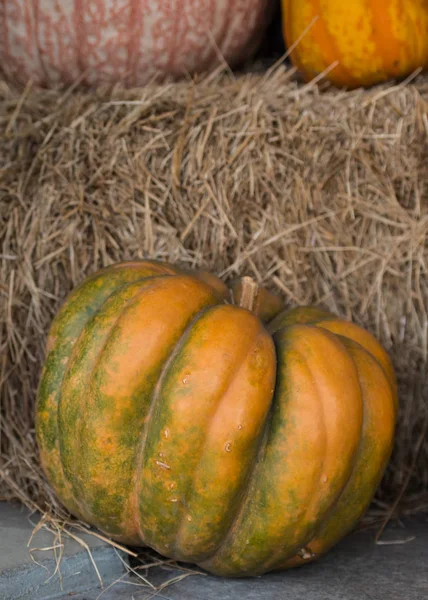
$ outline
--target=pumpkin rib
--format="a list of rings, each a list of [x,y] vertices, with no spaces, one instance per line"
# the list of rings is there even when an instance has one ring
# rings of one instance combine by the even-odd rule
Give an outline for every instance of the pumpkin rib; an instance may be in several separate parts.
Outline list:
[[[270,559],[270,547],[264,553],[265,557],[256,556],[249,564],[248,557],[242,559],[246,562],[245,573],[239,563],[238,551],[230,548],[236,541],[236,535],[242,531],[242,524],[246,524],[250,537],[253,530],[254,523],[250,523],[255,519],[255,491],[267,490],[262,484],[267,484],[269,480],[266,471],[266,464],[272,461],[272,450],[278,443],[279,436],[276,429],[280,426],[285,436],[290,433],[286,424],[290,420],[289,411],[281,416],[280,405],[289,403],[287,391],[281,388],[285,384],[277,381],[276,391],[266,423],[265,435],[259,456],[255,462],[252,476],[247,485],[247,494],[238,514],[223,543],[217,550],[215,554],[206,561],[200,563],[201,566],[218,575],[232,574],[242,576],[250,573],[254,575],[265,572],[265,563]],[[275,340],[277,356],[281,353],[278,348],[278,343],[289,345],[291,340]],[[290,550],[291,555],[302,545],[300,540]],[[300,520],[300,504],[294,504],[294,508]],[[312,486],[310,491],[306,491],[305,499],[312,494]],[[288,455],[286,463],[288,466],[290,458]],[[294,356],[299,353],[293,348]],[[281,373],[277,372],[277,376],[282,377]],[[271,484],[275,488],[275,480]]]
[[[288,568],[301,565],[323,554],[341,538],[349,532],[355,523],[367,509],[373,494],[367,494],[362,504],[358,506],[358,514],[343,515],[344,508],[349,510],[348,497],[354,498],[354,488],[361,489],[357,483],[357,479],[361,472],[361,463],[368,451],[368,443],[367,439],[369,432],[374,426],[369,424],[379,418],[372,406],[367,384],[363,386],[362,382],[366,377],[361,364],[361,358],[376,365],[384,380],[385,386],[389,391],[390,399],[393,400],[393,391],[387,375],[379,362],[367,349],[351,339],[340,336],[352,355],[357,367],[364,404],[363,427],[357,456],[356,456],[351,476],[335,504],[320,524],[312,539],[308,544],[309,550],[306,558],[297,555],[278,565],[277,568]],[[394,423],[394,411],[392,410],[390,446],[385,455],[380,457],[382,463],[387,463],[392,447]],[[336,522],[341,522],[340,531],[325,543],[324,536],[328,535],[329,529]],[[382,464],[378,472],[376,487],[382,477],[385,464]],[[342,525],[344,517],[346,526]],[[314,547],[312,552],[311,545]]]
[[[364,443],[364,434],[367,424],[367,414],[368,410],[367,403],[368,401],[366,395],[364,394],[361,380],[362,374],[351,352],[348,353],[355,364],[358,374],[358,379],[361,392],[363,411],[363,415],[361,433],[353,465],[347,482],[343,488],[335,503],[331,507],[320,526],[321,529],[326,521],[345,495],[354,475],[358,468],[358,464]],[[345,347],[352,347],[354,345],[358,347],[360,351],[364,353],[377,363],[384,375],[389,384],[388,376],[383,366],[373,354],[360,344],[352,339],[338,334],[334,334],[341,340]]]
[[[42,51],[41,52],[40,35],[40,31],[37,25],[33,30],[33,40],[35,47],[35,54],[39,65],[44,77],[47,77],[47,71]],[[40,23],[40,7],[39,2],[34,2],[30,9],[32,13],[30,18],[32,19],[33,23]]]
[[[139,298],[146,289],[145,287],[141,288],[144,283],[149,282],[148,287],[161,276],[156,275],[142,280],[123,285],[109,295],[85,325],[75,342],[74,348],[78,348],[78,341],[85,332],[90,322],[95,320],[101,313],[107,302],[123,293],[126,289],[132,286],[139,286],[135,294],[128,299],[122,312],[117,317],[112,324],[103,344],[98,353],[95,361],[88,376],[89,383],[100,362],[103,352],[111,338],[117,325]],[[63,467],[64,476],[73,490],[74,499],[82,511],[82,506],[74,489],[74,485],[70,480],[64,467],[63,458],[63,451],[60,438],[59,450],[60,448],[60,460]],[[57,409],[57,420],[60,428],[61,419],[62,391],[60,393]],[[61,389],[65,381],[73,359],[73,351],[72,351],[62,380]],[[83,431],[81,427],[75,434],[81,438]],[[82,514],[88,514],[85,508]],[[81,446],[81,440],[79,445]]]
[[[265,419],[258,437],[257,448],[254,459],[250,466],[246,479],[243,485],[244,490],[231,521],[225,534],[214,549],[205,555],[201,560],[208,560],[212,558],[223,544],[229,535],[233,535],[232,530],[236,522],[249,494],[249,487],[255,470],[267,440],[266,433],[270,419],[273,403],[272,397]],[[222,398],[226,397],[229,390],[233,388],[234,383],[242,370],[249,356],[253,351],[251,345],[248,350],[242,357],[229,380],[227,386],[222,393]],[[204,456],[206,447],[210,438],[210,427],[206,433],[204,444],[200,450],[199,459],[192,474],[196,474]],[[185,523],[183,518],[176,534],[177,545],[179,544],[182,530]],[[222,407],[222,403],[220,400],[215,411],[211,418],[214,423],[216,415]],[[192,495],[190,493],[190,498],[186,495],[184,504],[188,504]],[[256,339],[263,334],[258,333]],[[192,479],[190,479],[188,484],[192,484]]]
[[[273,335],[286,326],[292,326],[296,324],[315,325],[321,319],[326,320],[338,318],[334,315],[324,310],[309,306],[303,306],[280,312],[273,320],[269,322],[267,329],[270,334]]]
[[[142,33],[143,20],[138,10],[139,0],[130,0],[129,20],[128,25],[130,31],[132,32],[129,37],[126,47],[127,54],[126,63],[126,75],[134,71],[137,62],[139,39]]]
[[[178,275],[180,273],[174,270],[165,263],[164,265],[161,261],[155,261],[143,260],[141,261],[135,261],[128,263],[117,263],[104,268],[97,271],[90,276],[74,289],[71,293],[65,300],[63,305],[58,315],[60,318],[62,309],[70,310],[70,302],[79,301],[80,293],[91,284],[96,284],[98,280],[101,280],[112,272],[126,270],[130,269],[135,270],[155,268],[160,270],[150,275],[142,275],[136,279],[129,281],[123,281],[107,296],[103,300],[91,317],[97,312],[101,310],[103,305],[114,294],[127,285],[148,279],[162,276],[167,277]],[[87,323],[83,323],[82,328],[83,329]]]
[[[127,283],[135,283],[136,280],[131,281],[124,279],[118,282],[118,286],[104,297],[91,314],[86,311],[89,304],[82,304],[82,293],[84,297],[98,281],[102,282],[107,277],[115,271],[122,271],[122,278],[128,271],[126,263],[119,263],[102,269],[92,274],[68,295],[53,322],[47,339],[46,350],[47,354],[42,378],[40,382],[37,396],[36,429],[42,463],[65,494],[64,499],[65,504],[79,514],[79,510],[68,482],[65,476],[59,450],[58,421],[58,405],[60,390],[67,367],[58,363],[62,355],[54,356],[53,350],[59,351],[55,346],[55,342],[59,335],[62,339],[68,330],[68,344],[73,345],[91,318],[95,314],[114,292]],[[131,265],[131,269],[138,268],[146,272],[151,268],[159,266],[153,261],[141,261]],[[54,396],[55,409],[49,409],[49,394],[43,395],[42,390],[43,383],[51,388]],[[54,448],[48,453],[47,433],[45,420],[50,418],[50,427],[56,431],[49,430],[49,434],[53,439]],[[52,387],[53,383],[52,378],[55,373],[60,378],[58,386]],[[161,268],[173,272],[173,268],[166,264]],[[67,356],[68,352],[65,347],[62,352]],[[137,278],[142,280],[147,276],[142,275]],[[77,332],[72,331],[77,325],[79,327]],[[82,317],[82,321],[79,326],[79,317]],[[50,360],[54,360],[54,364],[49,364]],[[51,411],[55,410],[55,416]],[[92,307],[94,301],[92,297]]]
[[[398,410],[398,403],[397,384],[391,360],[388,354],[371,333],[367,330],[360,327],[354,323],[332,318],[330,319],[317,321],[315,325],[320,328],[326,329],[335,335],[353,341],[367,351],[378,363],[384,372],[391,386],[394,397],[394,405],[397,412]]]
[[[121,319],[126,316],[127,313],[138,300],[141,295],[146,291],[146,287],[143,287],[146,282],[148,283],[148,288],[150,289],[150,284],[162,277],[161,275],[155,275],[133,282],[123,284],[107,297],[85,325],[86,326],[100,314],[108,301],[114,297],[123,293],[126,288],[139,284],[140,288],[134,295],[126,300],[123,310],[117,317],[111,327],[111,329],[104,342],[98,354],[98,358],[94,364],[89,378],[91,379],[93,374],[97,367],[101,358],[103,351],[110,340],[116,326]],[[71,354],[69,363],[71,361],[72,355]],[[76,341],[77,344],[80,334]],[[165,275],[165,277],[169,277],[169,275]]]
[[[322,401],[322,396],[320,388],[313,375],[313,370],[310,366],[307,357],[300,351],[295,351],[305,365],[312,378],[316,395],[317,395],[318,400],[317,404],[322,408],[319,412],[321,416],[321,426],[323,430],[323,434],[324,442],[323,446],[324,456],[322,461],[319,465],[318,481],[314,479],[312,491],[309,497],[313,497],[314,493],[321,483],[321,476],[324,470],[325,462],[325,454],[328,445],[327,424],[324,405]],[[284,548],[279,548],[277,552],[275,552],[263,563],[262,568],[269,571],[275,568],[274,565],[281,560],[284,560],[284,557],[279,558],[279,554],[284,552]],[[308,538],[305,536],[294,543],[295,549],[291,548],[289,548],[287,552],[289,555],[293,555],[294,550],[306,547],[308,543],[309,538],[312,534],[312,531]],[[300,516],[299,522],[305,521],[310,508],[310,504]]]
[[[250,351],[242,356],[240,361],[236,366],[227,383],[227,386],[221,391],[221,398],[223,398],[232,387],[242,368],[247,358]],[[193,470],[193,475],[197,472],[203,458],[210,434],[210,428],[208,428],[202,445],[200,449],[198,460]],[[193,482],[193,476],[189,479],[189,484],[185,493],[183,503],[187,505],[191,499],[192,493],[191,485]],[[176,533],[177,543],[179,543],[180,534],[182,529],[185,524],[182,518]],[[222,403],[220,399],[211,417],[213,422],[220,409]],[[215,550],[207,556],[207,558],[216,552]],[[190,494],[188,493],[190,489]]]
[[[417,15],[413,15],[412,20],[412,25],[414,44],[416,44],[418,56],[418,64],[422,63],[426,72],[428,65],[428,36],[424,36],[421,41],[420,30],[426,27],[428,31],[428,13],[425,15],[424,24],[420,18],[419,20]],[[423,0],[421,4],[422,5],[425,0]]]
[[[390,0],[383,0],[383,2],[377,1],[370,4],[372,24],[372,40],[376,48],[378,54],[381,58],[383,67],[383,71],[391,76],[395,76],[399,75],[398,64],[394,64],[394,54],[401,45],[399,41],[393,35],[391,17],[388,10],[390,4]],[[382,26],[377,28],[375,26],[376,23],[382,23]]]
[[[125,317],[130,309],[133,307],[140,297],[147,289],[153,286],[149,285],[156,282],[160,279],[164,279],[162,275],[154,275],[143,279],[140,281],[138,280],[129,284],[122,285],[111,294],[98,309],[91,318],[91,320],[96,318],[102,311],[108,300],[123,293],[126,288],[139,284],[140,288],[133,296],[126,300],[122,311],[112,325],[111,329],[102,346],[99,351],[97,359],[90,374],[90,378],[91,380],[94,372],[98,366],[102,356],[103,351],[111,339],[115,328],[121,319]],[[143,284],[148,283],[147,288]],[[165,277],[170,277],[170,275],[165,275]]]
[[[391,360],[386,350],[382,347],[373,334],[369,331],[352,322],[347,321],[327,311],[315,307],[303,306],[289,310],[283,311],[269,323],[268,330],[271,334],[276,333],[281,327],[293,325],[297,323],[315,326],[326,330],[336,335],[353,340],[369,351],[378,360],[385,372],[391,384],[394,394],[394,403],[398,411],[398,399],[396,378]]]
[[[423,58],[418,42],[419,37],[415,25],[410,13],[406,13],[406,9],[403,0],[399,0],[399,5],[396,10],[405,21],[405,26],[408,31],[408,38],[405,40],[400,39],[393,35],[393,22],[388,10],[391,4],[390,0],[378,0],[370,6],[373,13],[374,24],[377,22],[382,23],[382,27],[377,28],[376,33],[373,39],[379,54],[382,58],[385,72],[389,77],[398,77],[403,74],[403,66],[406,65],[413,69],[422,66]],[[399,56],[400,49],[404,51],[402,56],[394,60],[394,55]]]
[[[150,428],[144,462],[142,493],[142,518],[145,542],[171,557],[188,562],[211,551],[229,525],[229,515],[235,512],[235,504],[242,491],[246,475],[253,462],[255,447],[272,397],[275,361],[273,343],[258,320],[249,312],[230,305],[218,305],[195,324],[185,345],[170,368],[162,389],[162,398],[157,415]],[[182,500],[189,481],[195,493],[190,502]],[[179,543],[176,536],[177,524],[184,516],[186,520]],[[148,507],[154,507],[164,515],[162,520],[154,519]],[[237,377],[228,385],[240,362],[243,366]],[[198,461],[204,444],[204,456]],[[230,481],[226,489],[223,485],[223,481]],[[159,456],[166,466],[158,463]],[[186,505],[184,515],[181,504]],[[169,435],[163,436],[166,428]]]
[[[74,467],[74,478],[73,483],[90,504],[90,510],[98,515],[98,522],[94,520],[95,525],[115,536],[121,527],[130,542],[136,542],[134,525],[125,510],[128,505],[127,491],[132,485],[132,464],[135,459],[137,442],[127,445],[130,436],[137,440],[143,423],[143,419],[150,409],[150,398],[155,384],[149,375],[161,367],[160,357],[167,356],[166,348],[158,343],[157,336],[152,337],[151,354],[141,353],[145,358],[142,364],[137,352],[130,372],[140,373],[142,378],[138,380],[140,385],[145,381],[138,400],[135,396],[137,390],[134,379],[130,380],[119,405],[115,402],[104,405],[107,398],[121,389],[117,387],[119,380],[115,374],[119,368],[126,373],[128,363],[121,352],[116,352],[110,342],[115,334],[121,335],[124,327],[130,336],[134,331],[138,338],[140,329],[135,329],[133,324],[135,319],[144,318],[145,312],[139,313],[139,306],[150,306],[154,316],[158,313],[156,306],[156,298],[163,297],[163,302],[167,302],[173,290],[180,287],[181,281],[180,304],[184,307],[189,292],[193,297],[182,314],[174,321],[176,313],[172,311],[169,320],[171,325],[176,322],[175,328],[165,330],[165,334],[170,343],[181,336],[183,330],[202,306],[216,303],[216,297],[212,288],[188,276],[166,277],[161,276],[146,279],[143,283],[137,282],[139,291],[121,311],[120,317],[114,324],[102,347],[93,349],[96,355],[91,375],[84,378],[90,382],[90,392],[83,411],[87,416],[84,427],[80,428],[81,434],[88,443],[80,450],[83,459]],[[109,469],[106,460],[106,448],[102,441],[102,436],[107,422],[112,428],[114,421],[114,406],[119,410],[133,416],[133,426],[127,429],[128,433],[119,428],[109,430],[110,441],[116,452],[116,459],[112,466],[112,471],[121,482],[119,489],[109,491],[106,482],[109,478],[103,480],[90,468],[98,461],[103,470]],[[100,441],[85,437],[87,422],[92,423],[92,428],[96,427],[101,433]],[[104,425],[96,417],[91,416],[91,407],[95,408],[99,401],[104,403],[102,410]],[[107,367],[107,380],[99,396],[96,391],[102,382],[95,383],[95,379],[101,372],[103,379]],[[80,489],[81,480],[92,476],[93,486]],[[108,375],[108,363],[119,364]],[[116,508],[111,508],[110,504],[116,495]],[[76,449],[76,444],[71,439],[71,447]],[[129,312],[134,311],[131,320]],[[126,441],[122,436],[126,433]]]
[[[233,22],[236,17],[235,10],[239,13],[240,4],[240,0],[228,0],[227,4],[227,8],[223,15],[223,22],[226,26],[222,27],[222,34],[220,39],[220,43],[216,43],[217,49],[215,46],[212,51],[212,56],[217,55],[219,51],[223,57],[225,56],[229,47],[233,45],[233,40],[236,35]],[[248,20],[248,12],[246,12],[244,19]],[[229,66],[232,68],[236,66],[236,63]],[[254,32],[253,37],[258,33]],[[247,40],[247,45],[249,44],[249,40]]]
[[[242,499],[239,508],[235,514],[226,535],[214,551],[208,555],[203,560],[204,563],[215,559],[217,554],[222,551],[229,541],[234,535],[235,531],[238,526],[244,512],[251,497],[251,493],[254,487],[257,473],[262,463],[262,457],[265,451],[270,435],[270,429],[273,413],[274,403],[272,400],[265,422],[262,432],[259,439],[259,445],[254,462],[250,469]]]
[[[314,559],[317,555],[311,551],[310,546],[321,530],[326,522],[333,514],[335,510],[348,490],[357,469],[363,446],[363,434],[365,429],[367,416],[366,399],[364,396],[359,375],[358,379],[361,392],[363,411],[361,434],[359,440],[352,467],[347,481],[340,492],[337,498],[333,501],[321,520],[318,523],[318,525],[312,533],[311,537],[304,545],[303,551],[306,551],[303,556],[297,555],[286,560],[285,562],[297,560],[297,562],[306,563],[310,559]],[[272,569],[280,568],[283,563],[284,565],[284,560],[280,560]],[[306,553],[307,558],[304,557]]]
[[[141,483],[140,477],[144,464],[145,453],[144,451],[148,436],[149,428],[153,415],[157,408],[161,393],[164,381],[168,373],[170,367],[184,345],[194,325],[201,316],[210,310],[213,306],[208,306],[198,312],[185,327],[171,352],[162,366],[157,383],[153,392],[146,423],[142,431],[140,440],[138,444],[136,453],[137,461],[134,475],[133,490],[129,502],[131,509],[131,513],[135,513],[135,528],[140,539],[144,542],[144,536],[141,527],[140,499],[139,495]]]
[[[357,82],[347,67],[343,63],[341,53],[333,37],[328,29],[322,14],[321,1],[319,0],[312,0],[315,13],[319,15],[319,19],[314,25],[308,34],[314,39],[315,43],[318,43],[324,50],[323,56],[325,67],[327,70],[336,60],[338,64],[333,70],[334,75],[338,77],[340,80],[345,81],[354,86]]]
[[[308,518],[306,523],[301,516],[307,503],[314,494],[314,489],[319,490],[315,506],[324,511],[330,504],[330,498],[338,493],[342,484],[349,476],[347,460],[351,461],[358,444],[358,418],[360,410],[354,401],[355,393],[352,387],[353,379],[358,380],[354,365],[350,358],[342,362],[344,367],[338,372],[351,377],[349,392],[351,396],[348,411],[342,402],[330,394],[329,386],[333,385],[334,392],[340,390],[339,382],[333,377],[334,368],[323,382],[322,407],[318,402],[320,395],[316,397],[312,379],[304,361],[299,360],[303,339],[307,351],[317,347],[319,341],[324,340],[325,351],[332,352],[337,359],[348,354],[332,333],[310,326],[298,325],[286,328],[275,339],[279,367],[276,394],[273,404],[275,411],[269,434],[267,450],[249,486],[249,500],[242,508],[238,521],[223,545],[211,559],[200,565],[217,574],[256,574],[268,571],[273,551],[280,545],[283,552],[291,556],[311,537],[308,531],[315,517]],[[348,413],[352,418],[347,438],[342,435],[343,428],[337,425],[328,437],[331,441],[325,446],[326,430],[322,429],[320,412],[325,405],[325,410],[338,409],[338,423],[345,423]],[[315,444],[317,449],[317,459],[308,471],[306,482],[302,481],[299,469],[306,459],[306,444]],[[295,419],[303,419],[309,429],[306,443],[302,445],[298,442],[300,429]],[[268,520],[268,530],[263,530],[262,523],[258,518],[258,505],[267,495],[264,518]],[[287,388],[292,380],[299,387],[303,380],[303,372],[306,383],[298,395],[295,388]],[[341,465],[337,463],[334,453],[343,450],[346,457]],[[319,473],[326,474],[330,483],[319,485]],[[242,546],[246,539],[251,545],[247,554],[242,554]],[[319,457],[325,447],[324,469],[323,473]],[[277,465],[275,456],[279,453],[282,457],[282,465]],[[317,361],[321,355],[318,350],[311,360]],[[274,475],[272,471],[278,471],[279,480],[271,480]],[[261,536],[265,537],[263,546],[257,546]],[[279,535],[288,542],[279,542]]]
[[[363,429],[364,413],[364,404],[361,386],[359,380],[357,367],[355,366],[360,391],[359,395],[362,407],[362,420],[358,444],[353,456],[353,460],[346,479],[337,496],[332,498],[329,506],[324,508],[324,512],[321,518],[317,512],[316,522],[324,522],[339,500],[345,488],[352,476],[361,446],[361,433]],[[327,452],[328,446],[328,433],[326,409],[323,399],[323,394],[317,378],[316,373],[313,369],[307,356],[301,352],[299,353],[305,363],[314,383],[321,408],[322,421],[326,439],[325,452]],[[322,488],[323,484],[323,474],[326,463],[325,455],[320,466],[319,480],[314,482],[314,487],[310,502],[305,511],[301,517],[300,522],[311,521],[307,518],[313,510],[317,497],[316,491]],[[278,557],[282,549],[278,549],[280,550],[272,556],[264,567],[271,571],[276,568],[276,564],[284,562],[284,556]],[[304,551],[314,537],[317,530],[312,530],[307,538],[302,538],[301,548],[300,549]],[[327,335],[342,345],[344,351],[354,365],[355,364],[345,345],[339,340],[337,336],[328,332]]]

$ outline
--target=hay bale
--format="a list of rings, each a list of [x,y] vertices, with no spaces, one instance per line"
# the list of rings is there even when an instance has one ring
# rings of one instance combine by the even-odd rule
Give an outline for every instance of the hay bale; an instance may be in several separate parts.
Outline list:
[[[400,513],[428,508],[428,371],[427,367],[428,341],[428,80],[349,93],[300,85],[293,80],[293,71],[281,67],[266,74],[247,74],[237,77],[216,73],[196,83],[189,82],[132,90],[67,91],[17,90],[0,83],[0,346],[1,426],[0,498],[18,498],[29,505],[52,510],[53,498],[38,465],[33,426],[34,398],[44,352],[45,337],[53,315],[69,290],[93,271],[112,262],[136,257],[154,257],[209,269],[228,279],[246,273],[282,296],[287,305],[312,303],[324,306],[370,329],[391,353],[398,374],[401,407],[395,452],[372,510],[379,516],[396,504]]]

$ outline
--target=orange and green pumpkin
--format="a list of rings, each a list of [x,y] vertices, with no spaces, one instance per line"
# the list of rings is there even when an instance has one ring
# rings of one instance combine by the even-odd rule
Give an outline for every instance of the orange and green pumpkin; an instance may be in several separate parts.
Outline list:
[[[190,273],[164,263],[141,261],[112,265],[89,278],[69,296],[53,322],[47,344],[47,354],[38,393],[37,433],[43,467],[56,493],[70,511],[118,541],[134,545],[148,545],[165,556],[198,564],[213,573],[229,576],[256,575],[306,562],[322,554],[353,528],[367,508],[390,456],[397,408],[396,382],[389,357],[372,335],[361,328],[316,308],[300,308],[281,313],[278,300],[246,281],[233,285],[233,293],[217,278],[206,273]],[[229,303],[231,294],[240,306]]]
[[[288,46],[293,49],[291,53],[292,60],[309,81],[326,70],[326,78],[338,86],[352,88],[371,85],[391,78],[407,76],[420,67],[428,67],[428,0],[282,0],[283,12],[284,35]]]

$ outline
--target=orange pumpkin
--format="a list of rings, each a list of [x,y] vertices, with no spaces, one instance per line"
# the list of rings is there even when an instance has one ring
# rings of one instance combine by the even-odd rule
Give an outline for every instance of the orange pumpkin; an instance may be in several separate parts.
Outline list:
[[[290,56],[308,81],[327,70],[326,78],[339,87],[355,88],[361,86],[368,86],[396,77],[404,77],[420,67],[428,66],[428,0],[282,0],[283,12],[284,35],[288,46],[296,45]]]
[[[389,357],[372,335],[359,327],[318,309],[300,308],[283,313],[278,300],[246,279],[233,285],[232,294],[219,279],[206,273],[189,273],[165,263],[144,261],[118,264],[93,275],[70,295],[54,320],[48,339],[46,360],[38,392],[37,433],[42,463],[52,487],[69,510],[115,539],[132,545],[149,545],[165,556],[198,564],[213,573],[232,576],[254,575],[304,562],[322,554],[350,530],[365,511],[380,480],[391,452],[397,404],[395,377]],[[228,303],[232,295],[240,306]]]

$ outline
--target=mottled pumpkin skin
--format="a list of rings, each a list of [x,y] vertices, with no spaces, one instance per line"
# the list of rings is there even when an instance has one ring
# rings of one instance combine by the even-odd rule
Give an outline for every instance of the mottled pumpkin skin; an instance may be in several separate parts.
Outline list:
[[[373,85],[391,78],[402,77],[410,74],[419,67],[428,67],[428,0],[282,0],[284,25],[284,35],[289,48],[296,43],[296,47],[291,54],[292,60],[309,81],[338,61],[338,65],[327,73],[325,77],[338,86],[350,88]]]
[[[25,81],[31,80],[46,85],[59,82],[66,83],[82,80],[91,85],[123,81],[130,85],[140,85],[167,76],[180,77],[186,74],[208,70],[220,64],[223,57],[232,67],[248,58],[257,48],[270,18],[273,0],[3,0],[0,4],[0,62],[3,68],[14,79]]]
[[[280,313],[267,325],[250,311],[227,303],[229,292],[219,279],[205,273],[190,274],[164,263],[144,261],[115,265],[93,275],[71,294],[55,318],[48,339],[46,360],[39,387],[36,424],[42,464],[56,493],[70,511],[117,540],[134,545],[147,544],[165,556],[198,564],[212,573],[230,576],[246,576],[294,566],[323,554],[353,527],[368,507],[391,453],[397,406],[396,382],[389,357],[368,331],[311,307]]]

